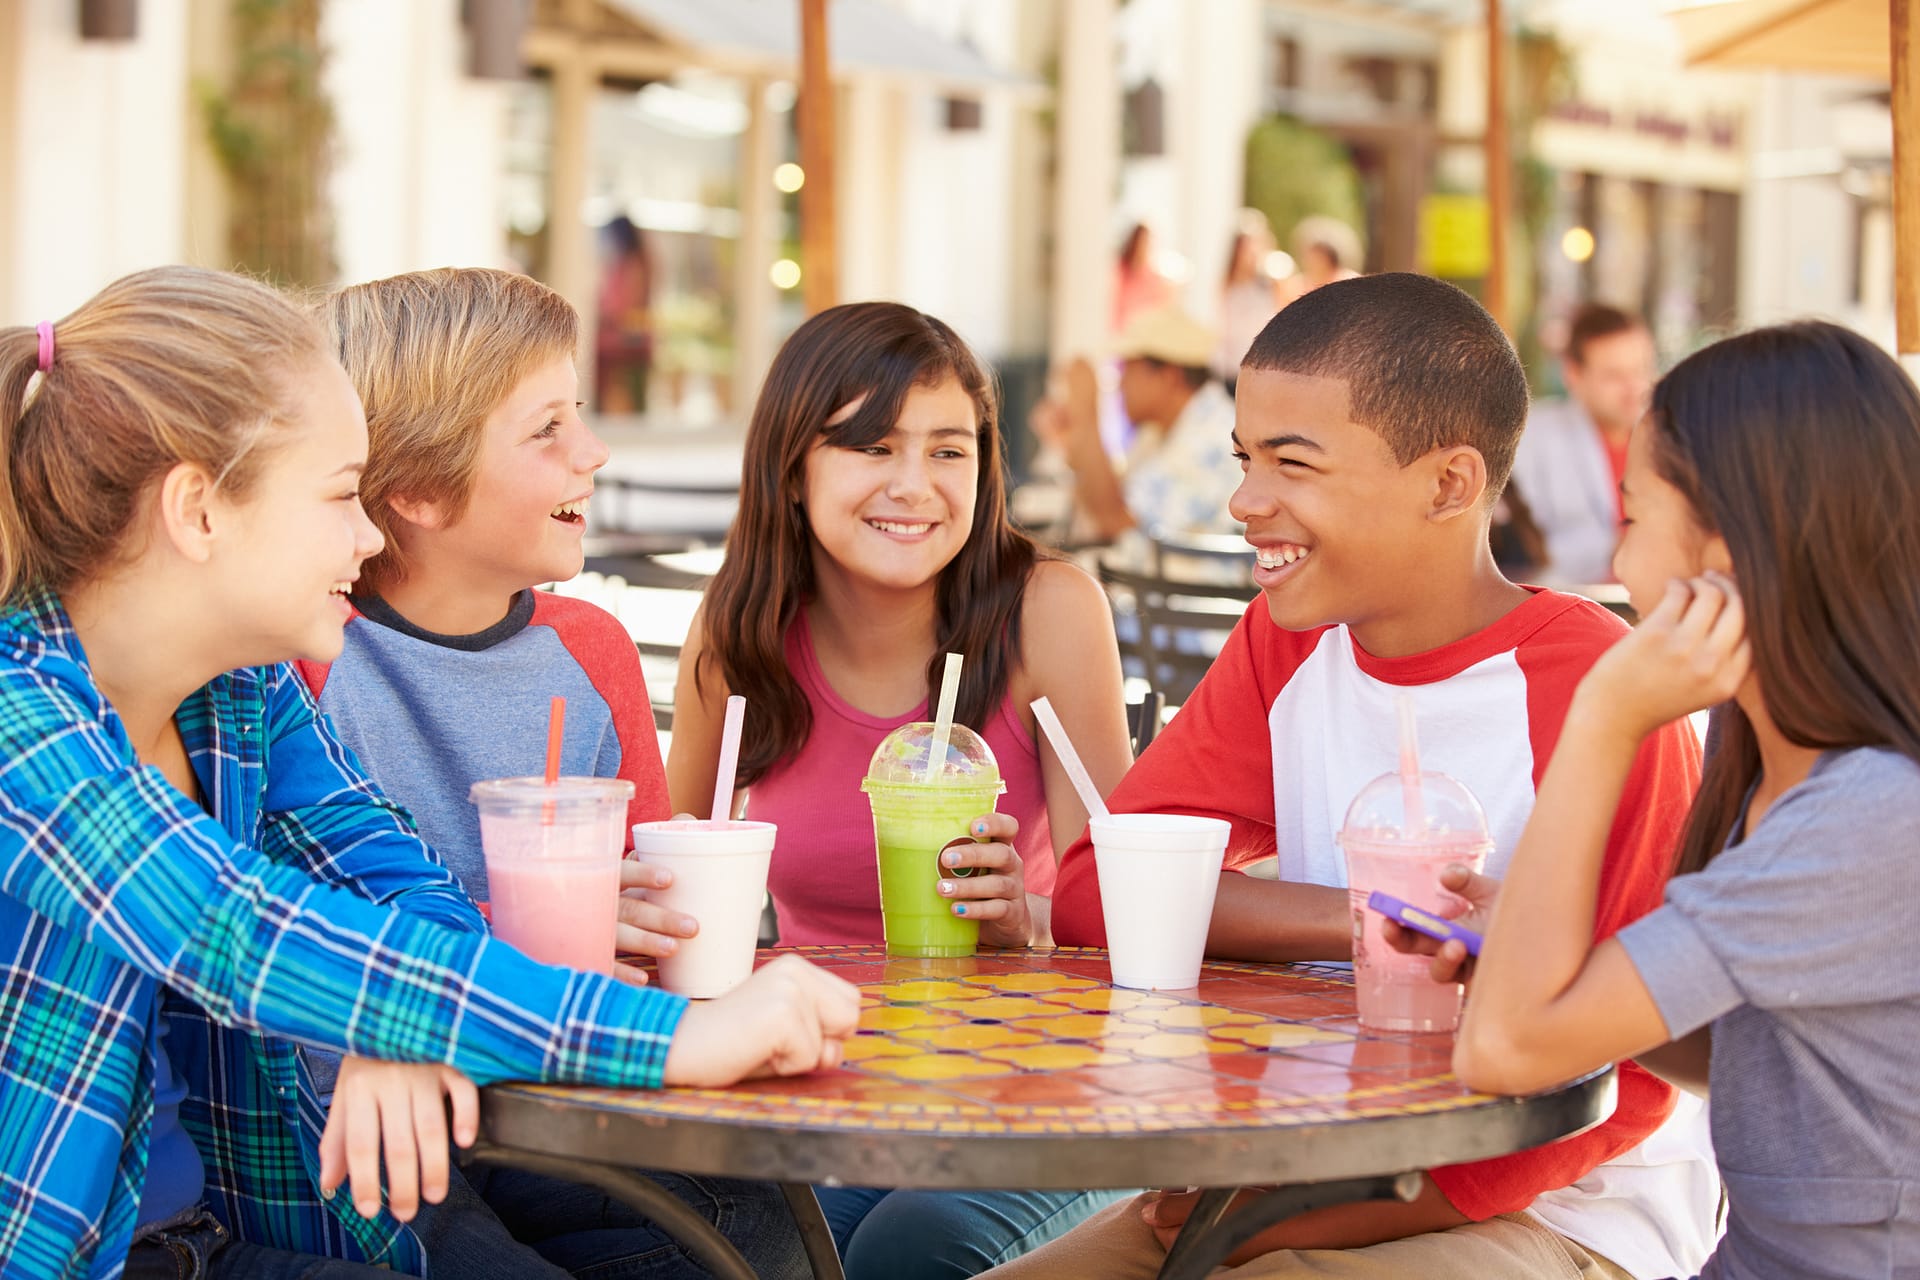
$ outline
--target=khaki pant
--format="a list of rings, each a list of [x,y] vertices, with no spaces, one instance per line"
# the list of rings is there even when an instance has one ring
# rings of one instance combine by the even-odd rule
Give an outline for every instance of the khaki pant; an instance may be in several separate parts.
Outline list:
[[[1313,1278],[1364,1280],[1409,1277],[1418,1280],[1634,1280],[1628,1273],[1525,1215],[1512,1214],[1447,1230],[1351,1250],[1283,1250],[1261,1256],[1241,1266],[1216,1270],[1212,1275],[1237,1280],[1306,1280]],[[1138,1197],[1108,1207],[1065,1235],[1024,1256],[985,1273],[992,1280],[1153,1280],[1167,1254],[1140,1215],[1143,1201]]]

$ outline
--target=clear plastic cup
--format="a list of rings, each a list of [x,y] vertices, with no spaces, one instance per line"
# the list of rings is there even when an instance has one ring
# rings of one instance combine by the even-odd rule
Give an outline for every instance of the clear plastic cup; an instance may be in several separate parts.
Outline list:
[[[950,844],[971,840],[970,820],[993,810],[1005,785],[990,747],[963,724],[951,726],[945,758],[930,780],[926,774],[935,726],[930,722],[917,722],[895,729],[876,749],[861,787],[870,800],[874,822],[884,937],[888,955],[919,957],[966,957],[976,953],[979,921],[953,915],[952,901],[938,894],[938,881],[956,875],[939,866],[940,853]]]
[[[679,939],[673,953],[656,960],[661,988],[696,1000],[721,996],[743,982],[752,972],[771,856],[775,846],[776,826],[767,822],[670,820],[638,824],[632,828],[634,857],[673,872],[672,885],[646,891],[646,899],[666,909],[693,917],[699,923],[696,937]]]
[[[1197,986],[1231,824],[1221,819],[1171,814],[1114,814],[1107,818],[1093,817],[1090,822],[1113,983],[1128,988],[1183,990]]]
[[[1359,1021],[1372,1029],[1444,1033],[1457,1027],[1462,1004],[1463,986],[1432,981],[1427,957],[1396,952],[1385,943],[1381,915],[1366,906],[1367,895],[1378,889],[1435,914],[1454,915],[1461,901],[1439,885],[1440,871],[1455,862],[1479,873],[1492,847],[1484,812],[1467,787],[1450,777],[1434,772],[1419,773],[1417,828],[1408,830],[1409,781],[1396,772],[1380,776],[1363,788],[1350,807],[1338,839],[1346,857],[1353,928],[1353,964]]]
[[[540,962],[610,974],[614,961],[620,866],[632,783],[622,779],[564,776],[549,786],[541,777],[486,780],[472,785],[469,798],[477,805],[494,935]]]

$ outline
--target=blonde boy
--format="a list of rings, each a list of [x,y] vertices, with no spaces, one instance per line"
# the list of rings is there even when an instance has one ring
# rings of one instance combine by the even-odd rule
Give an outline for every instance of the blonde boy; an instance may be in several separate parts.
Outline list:
[[[543,768],[550,697],[566,697],[563,773],[624,778],[635,784],[630,823],[669,816],[665,775],[636,647],[617,619],[590,604],[535,589],[580,572],[586,510],[608,450],[581,418],[576,369],[577,315],[559,294],[522,275],[487,269],[439,269],[344,288],[327,298],[322,317],[367,413],[369,453],[358,496],[386,543],[353,584],[344,649],[332,664],[300,663],[309,687],[373,779],[411,812],[423,837],[478,902],[490,897],[469,785],[479,779],[537,774]],[[565,1271],[646,1265],[648,1275],[700,1274],[650,1227],[586,1188],[509,1171],[476,1171],[418,1226],[437,1271],[458,1276],[556,1274],[507,1238],[502,1223]],[[751,1261],[778,1274],[798,1256],[790,1213],[771,1185],[655,1175],[726,1228]],[[693,922],[623,898],[620,947],[657,954],[695,931]],[[630,861],[622,869],[627,888],[664,884],[651,869]],[[334,1063],[311,1054],[317,1084],[330,1088]]]

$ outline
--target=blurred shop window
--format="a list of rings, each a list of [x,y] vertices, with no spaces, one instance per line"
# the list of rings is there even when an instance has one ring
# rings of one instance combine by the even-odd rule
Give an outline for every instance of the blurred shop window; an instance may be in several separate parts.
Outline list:
[[[735,416],[731,395],[735,342],[734,271],[740,227],[741,150],[748,117],[745,82],[735,77],[690,68],[658,82],[604,84],[593,98],[587,199],[579,215],[595,230],[598,304],[582,344],[601,367],[594,386],[595,409],[607,415],[641,414],[663,426],[698,427]],[[506,207],[510,249],[521,267],[541,279],[548,274],[548,178],[552,145],[551,93],[546,80],[535,78],[511,90]]]

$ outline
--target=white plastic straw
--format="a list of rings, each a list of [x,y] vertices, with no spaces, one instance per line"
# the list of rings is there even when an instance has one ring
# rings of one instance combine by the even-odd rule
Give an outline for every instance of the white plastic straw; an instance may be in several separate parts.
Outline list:
[[[945,765],[964,658],[959,653],[947,653],[934,733],[923,775],[923,782],[934,783]]]
[[[731,821],[733,806],[733,793],[746,699],[740,695],[730,695],[727,700],[712,810],[710,820],[717,825]]]
[[[1397,697],[1399,728],[1399,770],[1403,794],[1404,837],[1410,840],[1420,838],[1425,826],[1421,788],[1421,775],[1414,704],[1410,695],[1402,692]]]
[[[1030,705],[1087,810],[1090,818],[1108,818],[1110,813],[1047,698],[1043,696]]]

